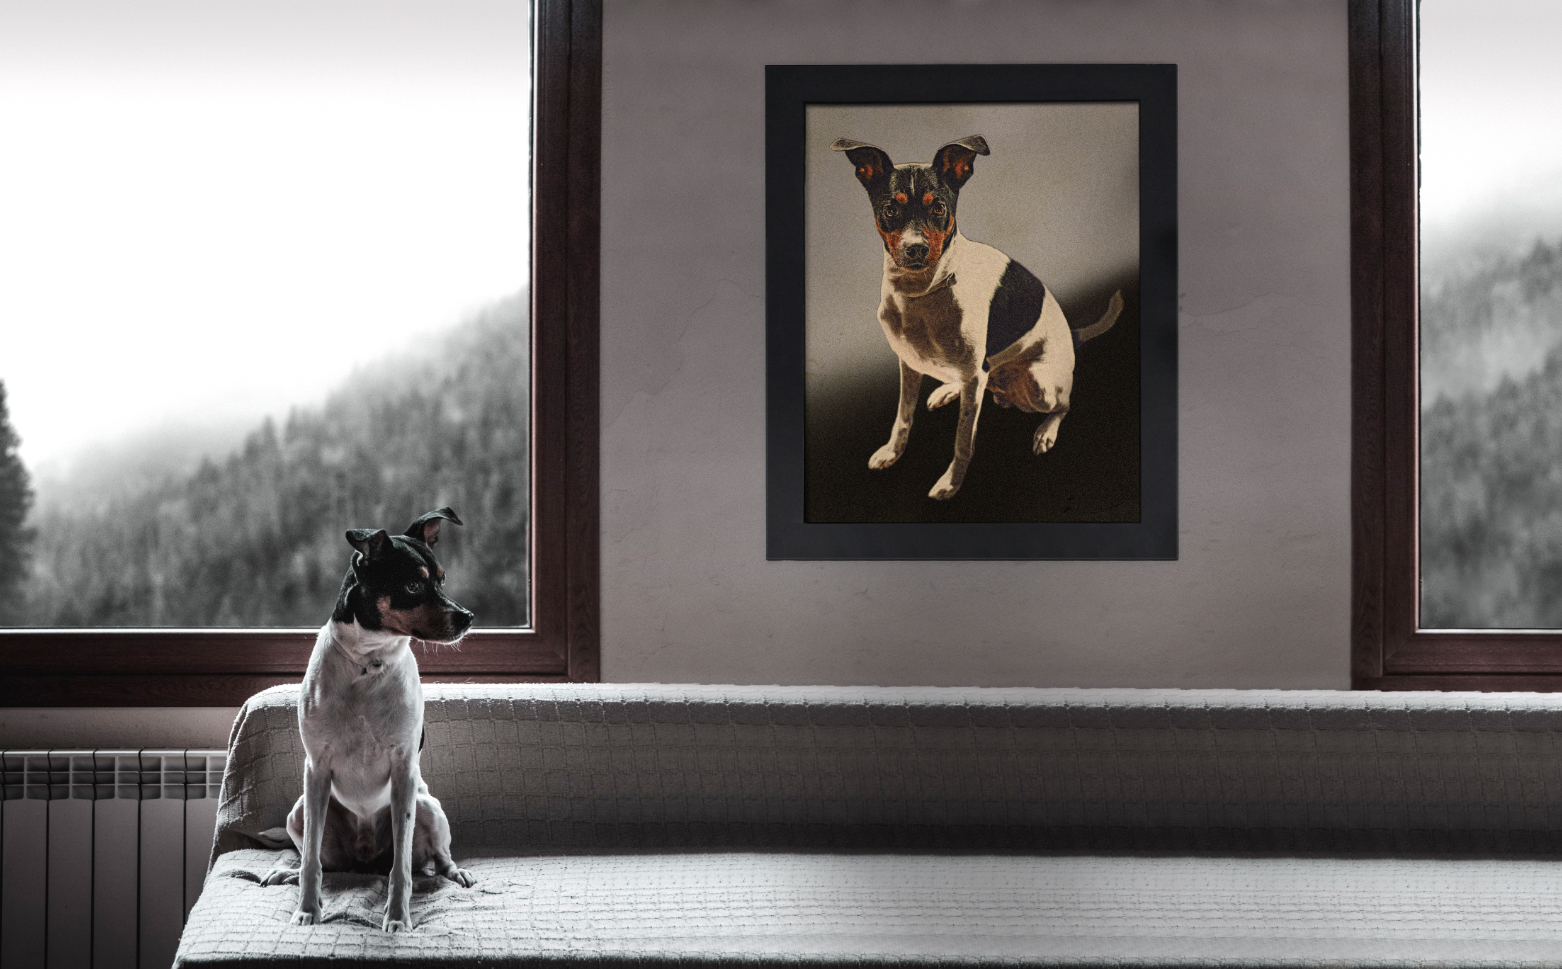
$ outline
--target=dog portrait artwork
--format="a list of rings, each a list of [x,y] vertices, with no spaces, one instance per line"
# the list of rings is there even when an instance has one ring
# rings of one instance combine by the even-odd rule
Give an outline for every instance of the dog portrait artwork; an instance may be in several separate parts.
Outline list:
[[[960,189],[973,174],[975,157],[991,153],[983,136],[973,135],[939,147],[931,164],[895,165],[880,147],[842,138],[834,141],[832,150],[845,151],[868,195],[877,229],[884,242],[884,280],[878,318],[899,360],[901,382],[896,419],[888,442],[869,458],[870,469],[889,468],[904,452],[923,375],[941,381],[926,402],[930,411],[958,400],[960,408],[952,461],[928,495],[935,499],[950,499],[959,491],[970,462],[978,417],[987,389],[996,404],[1044,415],[1032,439],[1036,455],[1051,450],[1069,405],[1076,345],[1111,328],[1122,308],[1121,292],[1114,293],[1106,313],[1093,326],[1071,331],[1053,294],[1023,266],[992,247],[965,239],[955,219]]]
[[[1132,521],[1138,518],[1137,143],[1134,105],[812,106],[809,111],[810,250],[808,336],[808,510],[810,521]],[[834,170],[823,168],[824,149],[834,154]]]
[[[1170,64],[856,64],[766,66],[766,555],[770,560],[881,560],[1176,559],[1178,535],[1177,67]]]

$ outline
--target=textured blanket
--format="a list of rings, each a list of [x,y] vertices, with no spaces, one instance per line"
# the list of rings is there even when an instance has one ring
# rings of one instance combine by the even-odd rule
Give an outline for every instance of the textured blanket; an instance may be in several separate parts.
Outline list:
[[[326,875],[324,925],[291,927],[296,887],[261,888],[255,880],[275,860],[272,852],[245,850],[221,858],[193,914],[181,948],[181,965],[264,966],[311,964],[530,966],[549,963],[632,964],[797,964],[1117,966],[1562,966],[1562,866],[1537,862],[1491,861],[870,855],[755,853],[467,858],[478,883],[468,890],[442,879],[418,879],[413,901],[416,932],[403,937],[379,931],[387,891],[383,877]]]
[[[456,859],[479,878],[472,890],[435,878],[420,878],[412,905],[417,931],[403,938],[378,932],[386,882],[379,876],[327,875],[325,925],[290,927],[296,886],[261,887],[257,878],[283,855],[260,849],[253,836],[280,823],[301,788],[294,687],[254,696],[236,721],[220,805],[213,868],[181,942],[180,965],[438,964],[868,964],[1562,966],[1562,866],[1548,859],[1562,856],[1562,701],[1548,696],[1289,692],[428,685],[423,775],[451,819]]]

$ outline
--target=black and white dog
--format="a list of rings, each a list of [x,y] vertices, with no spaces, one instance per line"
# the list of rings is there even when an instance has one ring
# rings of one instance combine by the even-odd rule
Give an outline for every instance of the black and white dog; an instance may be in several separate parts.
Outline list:
[[[470,888],[474,877],[453,863],[449,825],[438,800],[431,795],[420,774],[424,703],[411,639],[450,645],[462,639],[475,616],[443,593],[444,571],[433,554],[443,520],[462,524],[448,506],[421,516],[399,537],[382,530],[352,529],[345,534],[355,551],[330,620],[320,630],[304,676],[299,705],[299,727],[306,754],[303,793],[289,814],[286,827],[261,833],[269,843],[292,841],[300,856],[299,869],[280,868],[267,874],[264,884],[299,883],[300,899],[293,924],[315,924],[321,919],[322,870],[389,872],[389,891],[383,927],[388,933],[411,930],[411,873],[432,863],[437,874]]]
[[[1070,404],[1076,346],[1109,330],[1123,307],[1121,293],[1114,294],[1104,315],[1094,325],[1071,331],[1056,298],[1033,274],[999,250],[963,237],[956,224],[958,193],[972,175],[974,157],[991,153],[983,136],[975,135],[941,146],[931,164],[894,165],[882,148],[844,138],[834,141],[832,149],[846,152],[868,194],[885,253],[878,319],[900,363],[899,409],[888,442],[869,458],[870,469],[888,468],[904,453],[923,374],[942,381],[928,398],[929,410],[960,400],[960,414],[952,462],[928,494],[935,499],[951,499],[961,486],[973,452],[974,435],[985,392],[990,390],[997,405],[1045,415],[1032,440],[1037,455],[1051,449]]]

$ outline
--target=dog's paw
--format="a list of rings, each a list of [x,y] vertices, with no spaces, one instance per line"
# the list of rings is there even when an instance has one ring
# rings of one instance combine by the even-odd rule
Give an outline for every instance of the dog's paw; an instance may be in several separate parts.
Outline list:
[[[445,877],[465,888],[471,888],[475,883],[475,878],[468,870],[461,868],[453,868],[448,872],[444,873]]]
[[[387,933],[394,933],[411,932],[413,927],[410,916],[404,919],[393,918],[387,914],[382,925],[382,930]]]
[[[1033,453],[1039,455],[1047,452],[1055,445],[1058,432],[1056,423],[1049,421],[1035,431],[1033,442]]]
[[[267,887],[271,886],[288,884],[295,885],[299,883],[299,873],[297,869],[274,869],[266,873],[260,880],[260,884]]]
[[[894,464],[901,455],[901,451],[889,443],[875,451],[868,461],[870,469],[878,470],[886,468]]]
[[[930,394],[927,403],[927,408],[931,411],[947,405],[959,399],[962,386],[957,382],[950,382],[941,385]]]
[[[937,481],[929,493],[929,497],[938,500],[946,500],[953,497],[959,490],[959,483],[954,482],[952,474],[946,471],[944,475]]]
[[[292,925],[310,925],[319,923],[322,919],[321,912],[318,910],[309,911],[304,909],[300,909],[293,914],[290,921]]]

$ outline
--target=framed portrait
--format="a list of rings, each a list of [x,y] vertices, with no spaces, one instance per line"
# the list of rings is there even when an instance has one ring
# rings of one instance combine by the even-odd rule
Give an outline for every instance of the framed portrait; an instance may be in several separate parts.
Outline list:
[[[1173,559],[1177,557],[1176,338],[1176,65],[767,66],[767,557],[774,559]]]

